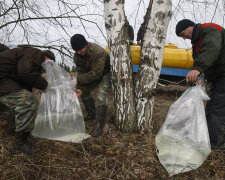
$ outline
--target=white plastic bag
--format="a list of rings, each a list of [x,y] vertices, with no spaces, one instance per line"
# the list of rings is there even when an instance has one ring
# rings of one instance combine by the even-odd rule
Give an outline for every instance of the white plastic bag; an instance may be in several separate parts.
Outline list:
[[[210,153],[211,149],[210,142],[206,120],[204,107],[203,100],[208,100],[209,98],[204,88],[199,85],[197,85],[186,90],[178,100],[170,106],[166,119],[155,139],[157,148],[157,154],[160,162],[165,168],[169,174],[171,176],[182,172],[186,172],[199,167],[204,161]]]
[[[50,86],[50,88],[46,93],[42,93],[40,103],[35,122],[35,126],[32,132],[33,136],[57,140],[75,142],[79,142],[90,136],[85,133],[85,128],[82,111],[80,107],[80,104],[75,92],[74,91],[76,83],[76,78],[72,76],[55,62],[51,60],[49,60],[42,63],[43,68],[46,70],[46,78]]]

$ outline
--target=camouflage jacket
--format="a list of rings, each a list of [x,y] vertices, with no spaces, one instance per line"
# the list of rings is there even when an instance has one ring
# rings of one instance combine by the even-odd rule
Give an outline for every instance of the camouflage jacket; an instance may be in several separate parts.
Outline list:
[[[88,42],[88,47],[85,55],[83,56],[81,56],[76,53],[75,53],[74,57],[74,61],[77,67],[76,70],[77,68],[78,76],[77,74],[78,88],[80,88],[82,86],[86,86],[92,83],[95,83],[101,80],[101,79],[105,73],[109,73],[110,71],[110,59],[108,54],[105,49],[94,43]]]
[[[36,88],[42,90],[46,88],[48,84],[46,80],[41,76],[42,67],[41,65],[44,60],[44,56],[41,50],[33,48],[29,48],[27,47],[25,48],[16,48],[8,50],[5,51],[0,53],[0,96],[2,96],[8,94],[17,92],[23,89],[32,90],[32,88]]]
[[[225,76],[225,32],[224,28],[216,24],[212,23],[206,23],[204,24],[196,24],[194,28],[192,36],[193,52],[194,65],[193,69],[200,71],[201,73],[205,73],[206,79],[209,81],[213,81],[222,76]]]

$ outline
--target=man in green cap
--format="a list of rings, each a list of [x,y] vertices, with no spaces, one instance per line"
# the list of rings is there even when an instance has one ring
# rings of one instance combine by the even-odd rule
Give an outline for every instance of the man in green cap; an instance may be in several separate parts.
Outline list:
[[[81,97],[86,109],[87,114],[84,118],[84,120],[96,119],[95,127],[93,132],[93,136],[97,137],[102,135],[105,122],[105,113],[106,115],[108,96],[111,88],[110,67],[110,59],[108,53],[103,48],[98,45],[94,43],[88,42],[83,35],[79,34],[75,34],[75,35],[71,37],[71,46],[76,52],[74,56],[74,61],[77,67],[78,76],[77,74],[78,87],[77,88],[82,90],[82,94]],[[97,98],[98,108],[96,113],[95,111],[95,104],[94,100],[89,93],[98,85],[98,89]]]

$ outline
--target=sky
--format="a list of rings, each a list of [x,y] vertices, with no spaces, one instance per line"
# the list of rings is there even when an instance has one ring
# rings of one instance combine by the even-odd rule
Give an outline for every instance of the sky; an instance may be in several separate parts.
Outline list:
[[[31,30],[35,35],[28,38],[29,42],[33,44],[47,45],[56,44],[60,46],[64,46],[70,48],[70,37],[77,33],[81,33],[86,37],[88,41],[97,43],[103,47],[107,46],[104,18],[104,8],[102,0],[63,0],[69,3],[73,3],[77,5],[65,7],[67,10],[75,9],[75,14],[89,21],[82,21],[78,19],[73,19],[69,21],[65,19],[62,20],[64,24],[63,28],[56,24],[50,24],[47,22],[44,26],[36,21],[30,22],[28,23],[32,24]],[[224,0],[172,0],[172,17],[168,29],[166,39],[166,43],[173,43],[182,48],[191,48],[190,40],[184,40],[176,36],[175,31],[175,27],[178,21],[185,18],[189,19],[197,23],[213,22],[225,27],[225,5]],[[125,13],[128,19],[129,23],[133,26],[136,40],[136,35],[140,26],[143,21],[143,17],[148,6],[149,0],[125,0]],[[6,37],[4,29],[0,31],[0,41],[11,47],[21,44],[26,43],[27,39],[23,36],[23,29],[18,26],[14,32],[9,31],[10,35],[10,39]],[[57,15],[65,6],[60,5],[60,10],[58,7],[58,0],[38,0],[35,7],[36,7],[38,12],[44,14],[52,13]],[[13,1],[12,0],[6,1],[8,2]],[[11,29],[15,28],[13,25]],[[72,60],[69,58],[68,62]],[[28,15],[32,17],[32,14]],[[30,1],[37,2],[32,0]]]
[[[167,32],[166,43],[172,43],[176,44],[179,48],[191,48],[190,40],[185,40],[185,41],[181,38],[177,37],[175,33],[175,28],[178,21],[185,18],[189,19],[197,23],[201,23],[212,22],[216,23],[225,27],[225,9],[224,0],[172,0],[172,17]],[[149,0],[125,0],[125,13],[128,19],[129,23],[133,26],[135,34],[135,41],[138,30],[140,26],[143,21],[143,17],[145,13],[148,6]],[[84,32],[84,34],[90,41],[98,43],[102,46],[106,46],[107,43],[106,38],[105,27],[103,13],[104,9],[103,4],[99,3],[98,7],[94,7],[95,9],[93,12],[99,11],[97,12],[103,16],[96,18],[93,20],[98,23],[99,27],[101,27],[102,32],[104,32],[105,36],[104,38],[100,31],[96,29],[94,25],[89,23],[88,26],[88,33]],[[88,8],[89,10],[92,8]]]
[[[183,19],[189,19],[196,23],[200,23],[213,22],[225,27],[225,7],[224,0],[172,0],[172,17],[168,28],[166,40],[166,43],[173,43],[177,45],[178,47],[183,48],[190,48],[191,46],[190,40],[185,40],[185,41],[181,38],[177,37],[175,33],[175,29],[177,22]],[[135,32],[136,35],[146,9],[150,0],[140,0],[136,1],[130,0],[126,0],[125,9],[128,19],[130,23],[134,28]],[[140,9],[143,9],[137,13],[136,9],[138,8],[137,3],[141,2],[141,6]]]

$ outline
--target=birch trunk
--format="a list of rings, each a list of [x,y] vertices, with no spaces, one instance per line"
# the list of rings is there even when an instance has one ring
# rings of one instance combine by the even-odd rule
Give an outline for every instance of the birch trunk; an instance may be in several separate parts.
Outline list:
[[[136,121],[136,117],[134,95],[134,90],[132,78],[132,65],[131,61],[130,48],[128,38],[128,33],[126,28],[124,27],[126,19],[124,11],[124,0],[104,0],[104,9],[105,25],[107,34],[110,58],[111,67],[112,83],[112,88],[114,99],[114,105],[116,118],[115,119],[115,123],[118,128],[123,132],[128,132],[133,131],[136,127],[137,122]]]
[[[135,89],[136,97],[136,106],[138,123],[137,128],[146,132],[150,130],[153,112],[154,100],[154,96],[156,87],[159,77],[161,69],[163,58],[164,48],[166,35],[168,26],[171,16],[171,7],[172,5],[171,0],[154,0],[152,6],[151,13],[147,27],[146,31],[145,31],[143,44],[141,52],[141,58],[140,67],[136,79],[136,85]]]

